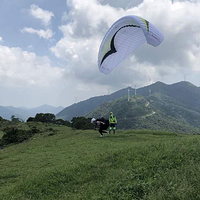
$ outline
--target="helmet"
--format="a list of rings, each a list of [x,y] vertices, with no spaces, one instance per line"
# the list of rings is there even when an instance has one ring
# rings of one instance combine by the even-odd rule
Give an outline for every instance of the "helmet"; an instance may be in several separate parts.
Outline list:
[[[110,112],[110,115],[114,113],[112,112]]]
[[[92,123],[97,119],[93,118],[91,119],[91,123]]]

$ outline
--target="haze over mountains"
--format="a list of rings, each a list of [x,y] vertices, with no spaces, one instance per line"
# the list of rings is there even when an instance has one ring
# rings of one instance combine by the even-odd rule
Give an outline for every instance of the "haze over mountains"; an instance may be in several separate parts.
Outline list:
[[[200,111],[200,88],[188,82],[184,81],[173,84],[169,85],[168,85],[161,82],[157,82],[151,85],[140,88],[139,87],[136,91],[137,95],[147,97],[154,94],[154,93],[158,93],[163,94],[170,97],[174,99],[188,108],[190,108],[194,110],[196,110],[196,109]],[[67,120],[71,120],[73,117],[80,116],[84,116],[88,114],[94,109],[95,109],[99,106],[104,102],[115,100],[122,97],[127,96],[129,89],[129,93],[132,97],[135,93],[135,89],[129,87],[124,89],[123,89],[109,95],[99,96],[97,97],[93,97],[89,99],[72,105],[64,109],[56,115],[59,119],[60,118]]]
[[[48,105],[42,105],[42,106],[34,108],[29,109],[29,108],[20,107],[6,106],[0,106],[0,116],[6,119],[10,120],[12,115],[15,115],[15,117],[19,118],[25,121],[26,120],[30,117],[34,117],[37,113],[51,113],[56,114],[62,110],[63,110],[63,107],[59,106],[60,107],[55,107]]]
[[[186,81],[182,81],[174,84],[168,85],[161,82],[157,82],[151,85],[145,87],[139,88],[136,90],[130,87],[118,91],[108,95],[93,97],[87,100],[76,103],[66,108],[60,107],[56,108],[52,106],[44,105],[40,107],[32,109],[8,107],[4,107],[0,106],[0,114],[3,118],[8,119],[13,115],[24,120],[31,116],[34,117],[36,113],[51,113],[55,114],[57,118],[61,118],[70,121],[74,117],[78,117],[82,116],[89,117],[94,117],[96,118],[101,117],[108,118],[110,110],[117,116],[119,129],[148,129],[172,131],[177,132],[200,133],[200,88]],[[130,101],[128,101],[128,90],[130,95]]]

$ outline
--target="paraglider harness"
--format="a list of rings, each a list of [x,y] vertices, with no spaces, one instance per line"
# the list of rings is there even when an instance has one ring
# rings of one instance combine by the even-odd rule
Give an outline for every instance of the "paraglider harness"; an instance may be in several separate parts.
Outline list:
[[[99,132],[102,136],[104,132],[105,133],[107,132],[103,130],[107,130],[109,126],[109,120],[105,119],[103,117],[99,119],[96,119],[96,123],[95,124],[99,126]]]

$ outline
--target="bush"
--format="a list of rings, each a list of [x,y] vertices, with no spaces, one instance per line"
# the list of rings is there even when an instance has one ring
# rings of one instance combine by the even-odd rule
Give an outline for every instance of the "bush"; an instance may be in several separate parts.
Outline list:
[[[73,125],[68,121],[67,120],[65,121],[62,119],[56,119],[55,124],[62,125],[64,125],[70,127]]]
[[[27,122],[34,122],[35,118],[33,117],[29,117],[27,120]]]
[[[90,119],[83,117],[75,117],[71,120],[72,122],[72,127],[78,129],[86,130],[87,129],[93,129],[94,127],[93,123],[92,125],[91,123],[91,119]]]
[[[23,130],[16,128],[10,127],[8,128],[7,128],[3,130],[5,133],[0,141],[0,146],[2,147],[6,145],[13,144],[21,143],[22,142],[28,139],[34,135],[35,134],[34,131]]]
[[[34,127],[31,127],[31,131],[33,134],[41,132],[40,131],[36,126],[32,126]]]
[[[35,122],[52,123],[54,123],[56,119],[55,115],[51,113],[44,113],[46,114],[42,113],[38,113],[38,115],[37,113],[34,119]]]
[[[29,117],[27,120],[27,122],[35,122],[50,123],[60,125],[64,125],[70,127],[72,127],[72,124],[68,121],[66,119],[66,121],[62,119],[56,119],[55,115],[50,113],[45,113],[47,114],[41,113],[37,114],[36,114],[35,118],[33,117]]]

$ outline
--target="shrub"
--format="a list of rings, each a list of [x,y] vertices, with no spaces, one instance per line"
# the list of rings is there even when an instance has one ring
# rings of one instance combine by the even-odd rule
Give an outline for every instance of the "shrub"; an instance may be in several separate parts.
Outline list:
[[[56,118],[55,119],[55,115],[51,113],[44,113],[46,114],[42,113],[37,113],[39,114],[36,114],[34,121],[38,122],[49,123],[54,123]]]
[[[78,129],[86,130],[87,129],[93,129],[94,127],[93,123],[92,125],[90,121],[92,120],[84,117],[75,117],[71,120],[72,122],[72,127]]]
[[[2,138],[0,142],[0,146],[2,147],[6,145],[13,144],[21,143],[22,142],[28,139],[34,135],[35,134],[34,131],[22,130],[17,128],[9,127],[3,130],[5,133]]]
[[[65,121],[62,119],[56,119],[55,124],[62,125],[64,125],[70,127],[73,125],[68,121],[67,120]]]
[[[40,131],[36,126],[32,126],[34,127],[31,127],[31,131],[33,134],[41,132]]]
[[[27,122],[34,122],[35,118],[33,117],[29,117],[27,120]]]

